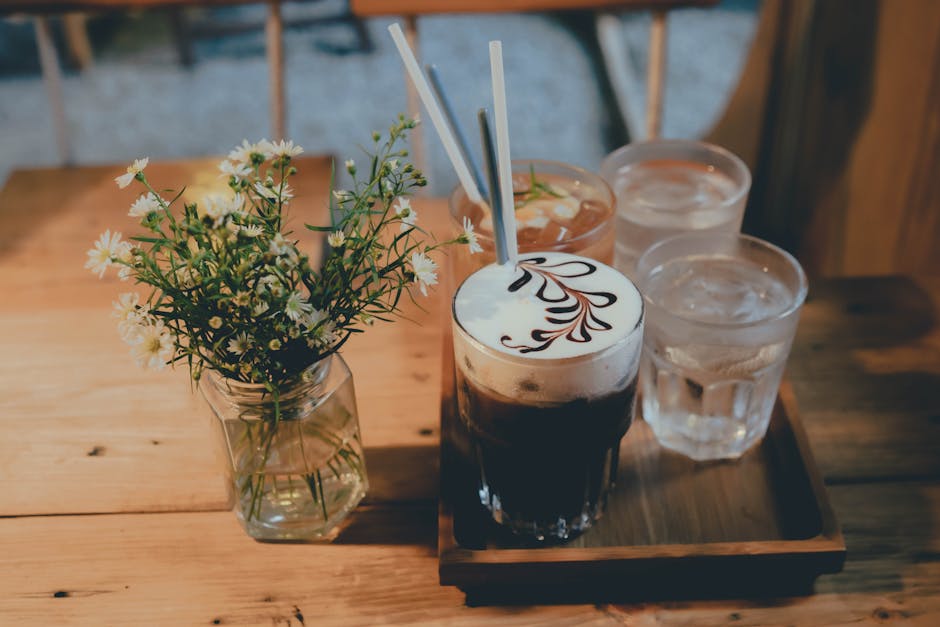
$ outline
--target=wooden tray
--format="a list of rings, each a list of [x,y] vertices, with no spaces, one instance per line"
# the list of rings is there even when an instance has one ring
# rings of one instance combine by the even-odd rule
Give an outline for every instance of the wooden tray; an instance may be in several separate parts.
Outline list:
[[[441,432],[441,480],[438,547],[440,584],[458,586],[478,602],[582,601],[645,598],[677,598],[772,593],[807,593],[818,575],[840,571],[845,559],[844,541],[800,423],[792,390],[784,380],[766,439],[737,462],[698,463],[659,447],[645,421],[635,420],[621,446],[619,476],[605,516],[581,537],[558,547],[529,547],[493,523],[475,495],[475,472],[466,452],[466,436],[455,414],[452,338],[445,332]]]

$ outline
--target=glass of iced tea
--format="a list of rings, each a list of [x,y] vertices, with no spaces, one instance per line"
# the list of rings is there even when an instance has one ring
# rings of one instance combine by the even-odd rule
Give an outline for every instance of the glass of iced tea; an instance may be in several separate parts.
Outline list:
[[[540,160],[513,160],[513,184],[518,245],[520,254],[538,251],[576,254],[608,264],[613,263],[614,245],[614,196],[608,184],[599,176],[577,167],[559,162]],[[471,256],[466,247],[457,247],[452,253],[452,273],[455,286],[474,271],[496,260],[492,215],[488,206],[471,203],[460,186],[450,196],[450,211],[455,230],[462,229],[464,218],[469,218],[484,251]]]

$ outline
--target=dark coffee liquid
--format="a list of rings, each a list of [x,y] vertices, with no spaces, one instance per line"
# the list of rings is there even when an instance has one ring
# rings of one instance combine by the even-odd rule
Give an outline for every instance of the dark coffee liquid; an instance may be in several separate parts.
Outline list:
[[[538,538],[568,539],[588,527],[604,509],[608,490],[616,474],[620,441],[632,422],[635,404],[636,376],[620,390],[602,397],[551,404],[528,404],[482,389],[464,377],[459,367],[457,374],[459,413],[468,430],[480,473],[480,499],[491,511],[495,520],[517,531]]]

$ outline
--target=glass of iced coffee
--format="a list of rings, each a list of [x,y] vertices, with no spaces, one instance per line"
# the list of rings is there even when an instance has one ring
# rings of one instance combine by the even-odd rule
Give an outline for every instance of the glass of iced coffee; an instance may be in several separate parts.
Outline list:
[[[453,328],[459,418],[468,431],[471,453],[477,463],[479,499],[496,521],[522,536],[538,541],[563,541],[584,532],[602,514],[617,468],[620,442],[633,421],[643,326],[643,300],[631,281],[609,266],[584,257],[555,252],[522,254],[515,266],[491,264],[470,275],[457,290],[453,303]]]
[[[512,163],[518,249],[522,254],[537,251],[560,251],[589,257],[607,264],[613,263],[614,249],[614,196],[608,184],[600,177],[578,167],[558,162],[539,160],[519,160]],[[471,255],[464,247],[452,252],[452,273],[455,286],[472,272],[496,260],[492,213],[488,206],[471,203],[462,187],[458,186],[450,196],[450,211],[454,227],[458,232],[463,229],[464,219],[470,220],[484,253]]]
[[[616,234],[615,267],[634,279],[636,261],[650,246],[668,237],[690,231],[739,232],[751,181],[750,172],[741,159],[726,149],[708,143],[686,140],[653,140],[628,144],[607,156],[601,164],[601,175],[613,188],[616,199]]]

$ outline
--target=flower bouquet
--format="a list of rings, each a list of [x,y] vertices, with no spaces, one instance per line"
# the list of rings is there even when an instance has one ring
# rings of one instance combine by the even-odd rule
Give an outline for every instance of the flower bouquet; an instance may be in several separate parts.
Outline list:
[[[182,203],[180,193],[154,189],[144,172],[148,159],[136,160],[116,182],[123,188],[136,181],[146,189],[129,210],[147,233],[124,240],[120,233],[105,232],[88,253],[87,267],[100,276],[113,267],[122,280],[132,280],[145,290],[121,294],[113,305],[119,331],[142,366],[157,368],[184,362],[212,408],[237,515],[251,536],[261,539],[303,539],[327,537],[364,496],[367,484],[351,375],[337,352],[352,335],[379,321],[391,321],[399,314],[403,295],[412,300],[415,287],[423,293],[438,281],[432,251],[458,242],[479,250],[471,225],[455,239],[435,243],[420,228],[407,194],[427,181],[406,159],[408,152],[399,146],[416,122],[400,115],[387,134],[373,133],[374,148],[361,172],[351,159],[344,164],[354,183],[350,190],[330,189],[330,224],[305,227],[325,234],[324,255],[312,260],[284,228],[286,212],[294,202],[289,180],[297,171],[292,161],[303,150],[291,141],[242,143],[218,166],[231,191],[196,203]]]

